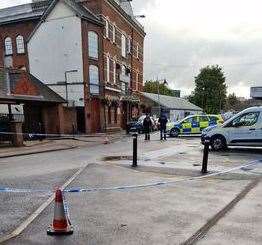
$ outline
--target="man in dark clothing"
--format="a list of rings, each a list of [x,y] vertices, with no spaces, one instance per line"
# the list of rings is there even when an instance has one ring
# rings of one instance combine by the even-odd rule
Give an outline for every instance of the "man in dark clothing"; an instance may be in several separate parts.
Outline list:
[[[158,121],[160,125],[160,140],[163,140],[163,134],[164,136],[164,140],[168,140],[166,138],[166,125],[168,121],[168,120],[165,114],[162,113]]]
[[[152,126],[152,122],[150,116],[147,114],[143,122],[143,128],[145,135],[145,140],[150,140],[150,130]]]

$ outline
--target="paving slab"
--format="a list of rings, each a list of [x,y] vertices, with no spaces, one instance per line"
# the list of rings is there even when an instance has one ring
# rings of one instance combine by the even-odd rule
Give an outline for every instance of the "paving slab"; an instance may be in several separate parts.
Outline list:
[[[234,209],[218,222],[218,224],[209,231],[206,235],[198,244],[205,245],[227,244],[236,245],[262,245],[262,235],[261,231],[262,227],[262,202],[261,204],[262,196],[262,182],[257,187],[250,191],[246,198],[241,201]]]
[[[75,231],[73,235],[68,237],[50,237],[46,235],[46,228],[52,219],[53,213],[53,207],[51,206],[45,210],[43,214],[36,219],[19,237],[11,240],[4,244],[112,244],[117,245],[128,244],[179,244],[183,242],[235,197],[250,181],[248,180],[238,180],[224,181],[216,179],[208,179],[202,181],[181,183],[173,186],[148,188],[129,191],[115,191],[67,194],[66,199],[70,208],[70,214],[71,220],[75,227]],[[146,183],[166,179],[153,173],[145,173],[117,166],[99,165],[95,164],[90,166],[72,183],[71,187],[99,187],[138,184]]]

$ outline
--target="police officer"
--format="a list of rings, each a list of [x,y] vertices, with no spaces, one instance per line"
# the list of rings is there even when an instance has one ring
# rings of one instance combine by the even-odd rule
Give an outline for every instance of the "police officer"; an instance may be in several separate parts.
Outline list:
[[[143,122],[143,127],[145,135],[145,140],[150,140],[150,130],[152,126],[152,122],[150,117],[149,114],[146,114],[146,116]]]
[[[168,140],[166,138],[166,125],[168,121],[167,117],[166,116],[162,111],[161,114],[161,115],[158,121],[160,125],[160,140],[163,140],[163,136],[164,136],[164,140]]]

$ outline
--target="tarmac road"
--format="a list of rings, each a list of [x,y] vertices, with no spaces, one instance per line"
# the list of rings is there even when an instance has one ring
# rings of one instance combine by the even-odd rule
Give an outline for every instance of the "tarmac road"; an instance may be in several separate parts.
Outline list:
[[[73,193],[65,195],[70,207],[70,216],[76,232],[70,237],[47,237],[46,229],[52,220],[53,212],[53,205],[51,205],[28,226],[23,233],[5,244],[181,244],[189,238],[211,218],[222,209],[244,189],[254,178],[253,174],[243,173],[246,178],[208,179],[195,182],[182,182],[173,186],[134,190],[130,191],[117,191],[86,193]],[[126,138],[113,144],[49,153],[4,159],[0,159],[0,186],[20,188],[46,189],[51,190],[63,184],[84,164],[89,164],[84,170],[69,186],[74,187],[98,187],[141,184],[162,180],[174,180],[186,177],[185,173],[175,175],[136,170],[101,161],[102,157],[116,155],[131,155],[132,151],[131,146],[132,139]],[[151,161],[168,161],[174,164],[182,165],[196,169],[192,164],[201,162],[202,148],[198,138],[171,139],[166,142],[158,142],[158,136],[153,136],[153,142],[145,142],[140,138],[139,143],[139,157]],[[1,217],[0,232],[0,237],[9,234],[43,203],[49,196],[39,193],[18,193],[0,193],[0,213]],[[262,189],[260,182],[250,193],[240,201],[228,216],[222,217],[217,226],[212,227],[203,241],[208,240],[206,244],[228,244],[224,241],[220,243],[218,234],[226,233],[223,222],[225,221],[228,226],[232,221],[232,230],[237,220],[248,216],[247,211],[243,215],[241,210],[245,210],[249,204],[248,199],[252,197],[254,205],[261,203],[261,195],[251,194]],[[237,166],[252,160],[262,158],[261,151],[242,151],[232,150],[225,153],[212,153],[210,158],[217,166],[224,167]],[[247,223],[235,228],[244,230],[254,226],[252,244],[258,244],[260,236],[259,228],[262,224],[262,220],[258,218],[253,221],[251,216]],[[237,244],[247,244],[238,239],[239,231],[235,233],[231,231],[235,238],[227,234]],[[256,206],[259,212],[261,207]],[[255,217],[255,212],[250,215]]]

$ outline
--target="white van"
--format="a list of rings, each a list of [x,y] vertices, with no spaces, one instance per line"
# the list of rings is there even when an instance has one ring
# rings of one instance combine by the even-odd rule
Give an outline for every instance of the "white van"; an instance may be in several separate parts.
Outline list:
[[[232,117],[220,126],[211,126],[203,130],[201,140],[204,145],[204,140],[209,138],[212,149],[216,151],[225,149],[229,146],[262,146],[262,106],[258,107],[253,107],[246,109]]]

